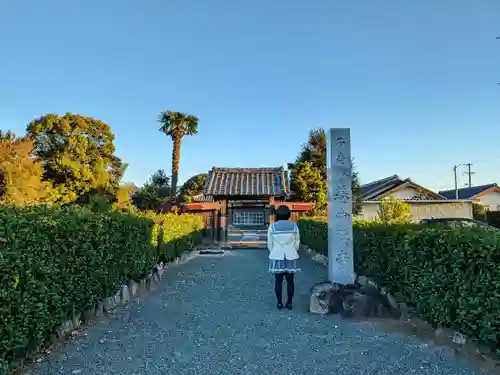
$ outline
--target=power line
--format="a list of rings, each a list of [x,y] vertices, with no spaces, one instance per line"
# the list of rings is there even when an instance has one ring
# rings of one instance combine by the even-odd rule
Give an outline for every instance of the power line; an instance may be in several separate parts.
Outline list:
[[[500,155],[496,155],[496,156],[487,157],[479,159],[475,159],[471,160],[472,165],[484,164],[485,163],[490,163],[494,161],[500,160]],[[466,165],[468,164],[463,164]]]
[[[494,157],[490,157],[477,160],[472,160],[474,161],[474,165],[487,162],[491,162],[491,161],[500,159],[500,156],[492,156]]]

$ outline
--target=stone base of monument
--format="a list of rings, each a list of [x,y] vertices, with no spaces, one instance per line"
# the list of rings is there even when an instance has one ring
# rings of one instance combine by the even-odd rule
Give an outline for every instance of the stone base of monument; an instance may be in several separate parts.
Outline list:
[[[359,276],[354,284],[347,285],[343,285],[327,281],[318,283],[312,286],[311,291],[309,312],[316,314],[339,314],[344,318],[383,318],[400,319],[401,315],[401,309],[399,305],[386,289],[377,285],[373,280],[363,276]]]

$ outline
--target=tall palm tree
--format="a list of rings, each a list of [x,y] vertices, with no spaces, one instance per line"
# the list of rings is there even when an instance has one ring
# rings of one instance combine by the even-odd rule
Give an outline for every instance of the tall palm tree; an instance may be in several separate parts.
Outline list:
[[[186,113],[167,110],[160,113],[158,117],[158,122],[162,124],[159,130],[166,135],[171,137],[173,143],[172,160],[171,200],[174,200],[176,196],[177,190],[180,154],[182,138],[185,136],[190,136],[198,133],[198,117]]]

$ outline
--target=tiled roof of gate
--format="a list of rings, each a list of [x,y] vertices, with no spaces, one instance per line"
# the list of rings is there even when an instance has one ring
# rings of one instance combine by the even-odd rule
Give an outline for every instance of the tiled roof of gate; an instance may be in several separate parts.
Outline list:
[[[288,173],[283,167],[275,168],[214,168],[208,174],[207,180],[204,191],[204,195],[223,196],[280,196],[287,195],[289,191],[287,180],[288,180]]]

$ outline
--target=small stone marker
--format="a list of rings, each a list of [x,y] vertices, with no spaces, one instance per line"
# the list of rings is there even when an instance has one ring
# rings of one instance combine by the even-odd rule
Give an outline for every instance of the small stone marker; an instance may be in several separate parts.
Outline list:
[[[120,292],[121,292],[120,296],[121,302],[125,303],[129,302],[131,298],[128,286],[124,284],[125,285],[122,285]]]
[[[139,285],[136,281],[132,280],[130,282],[129,280],[128,286],[131,298],[132,298],[136,297],[138,293]]]

